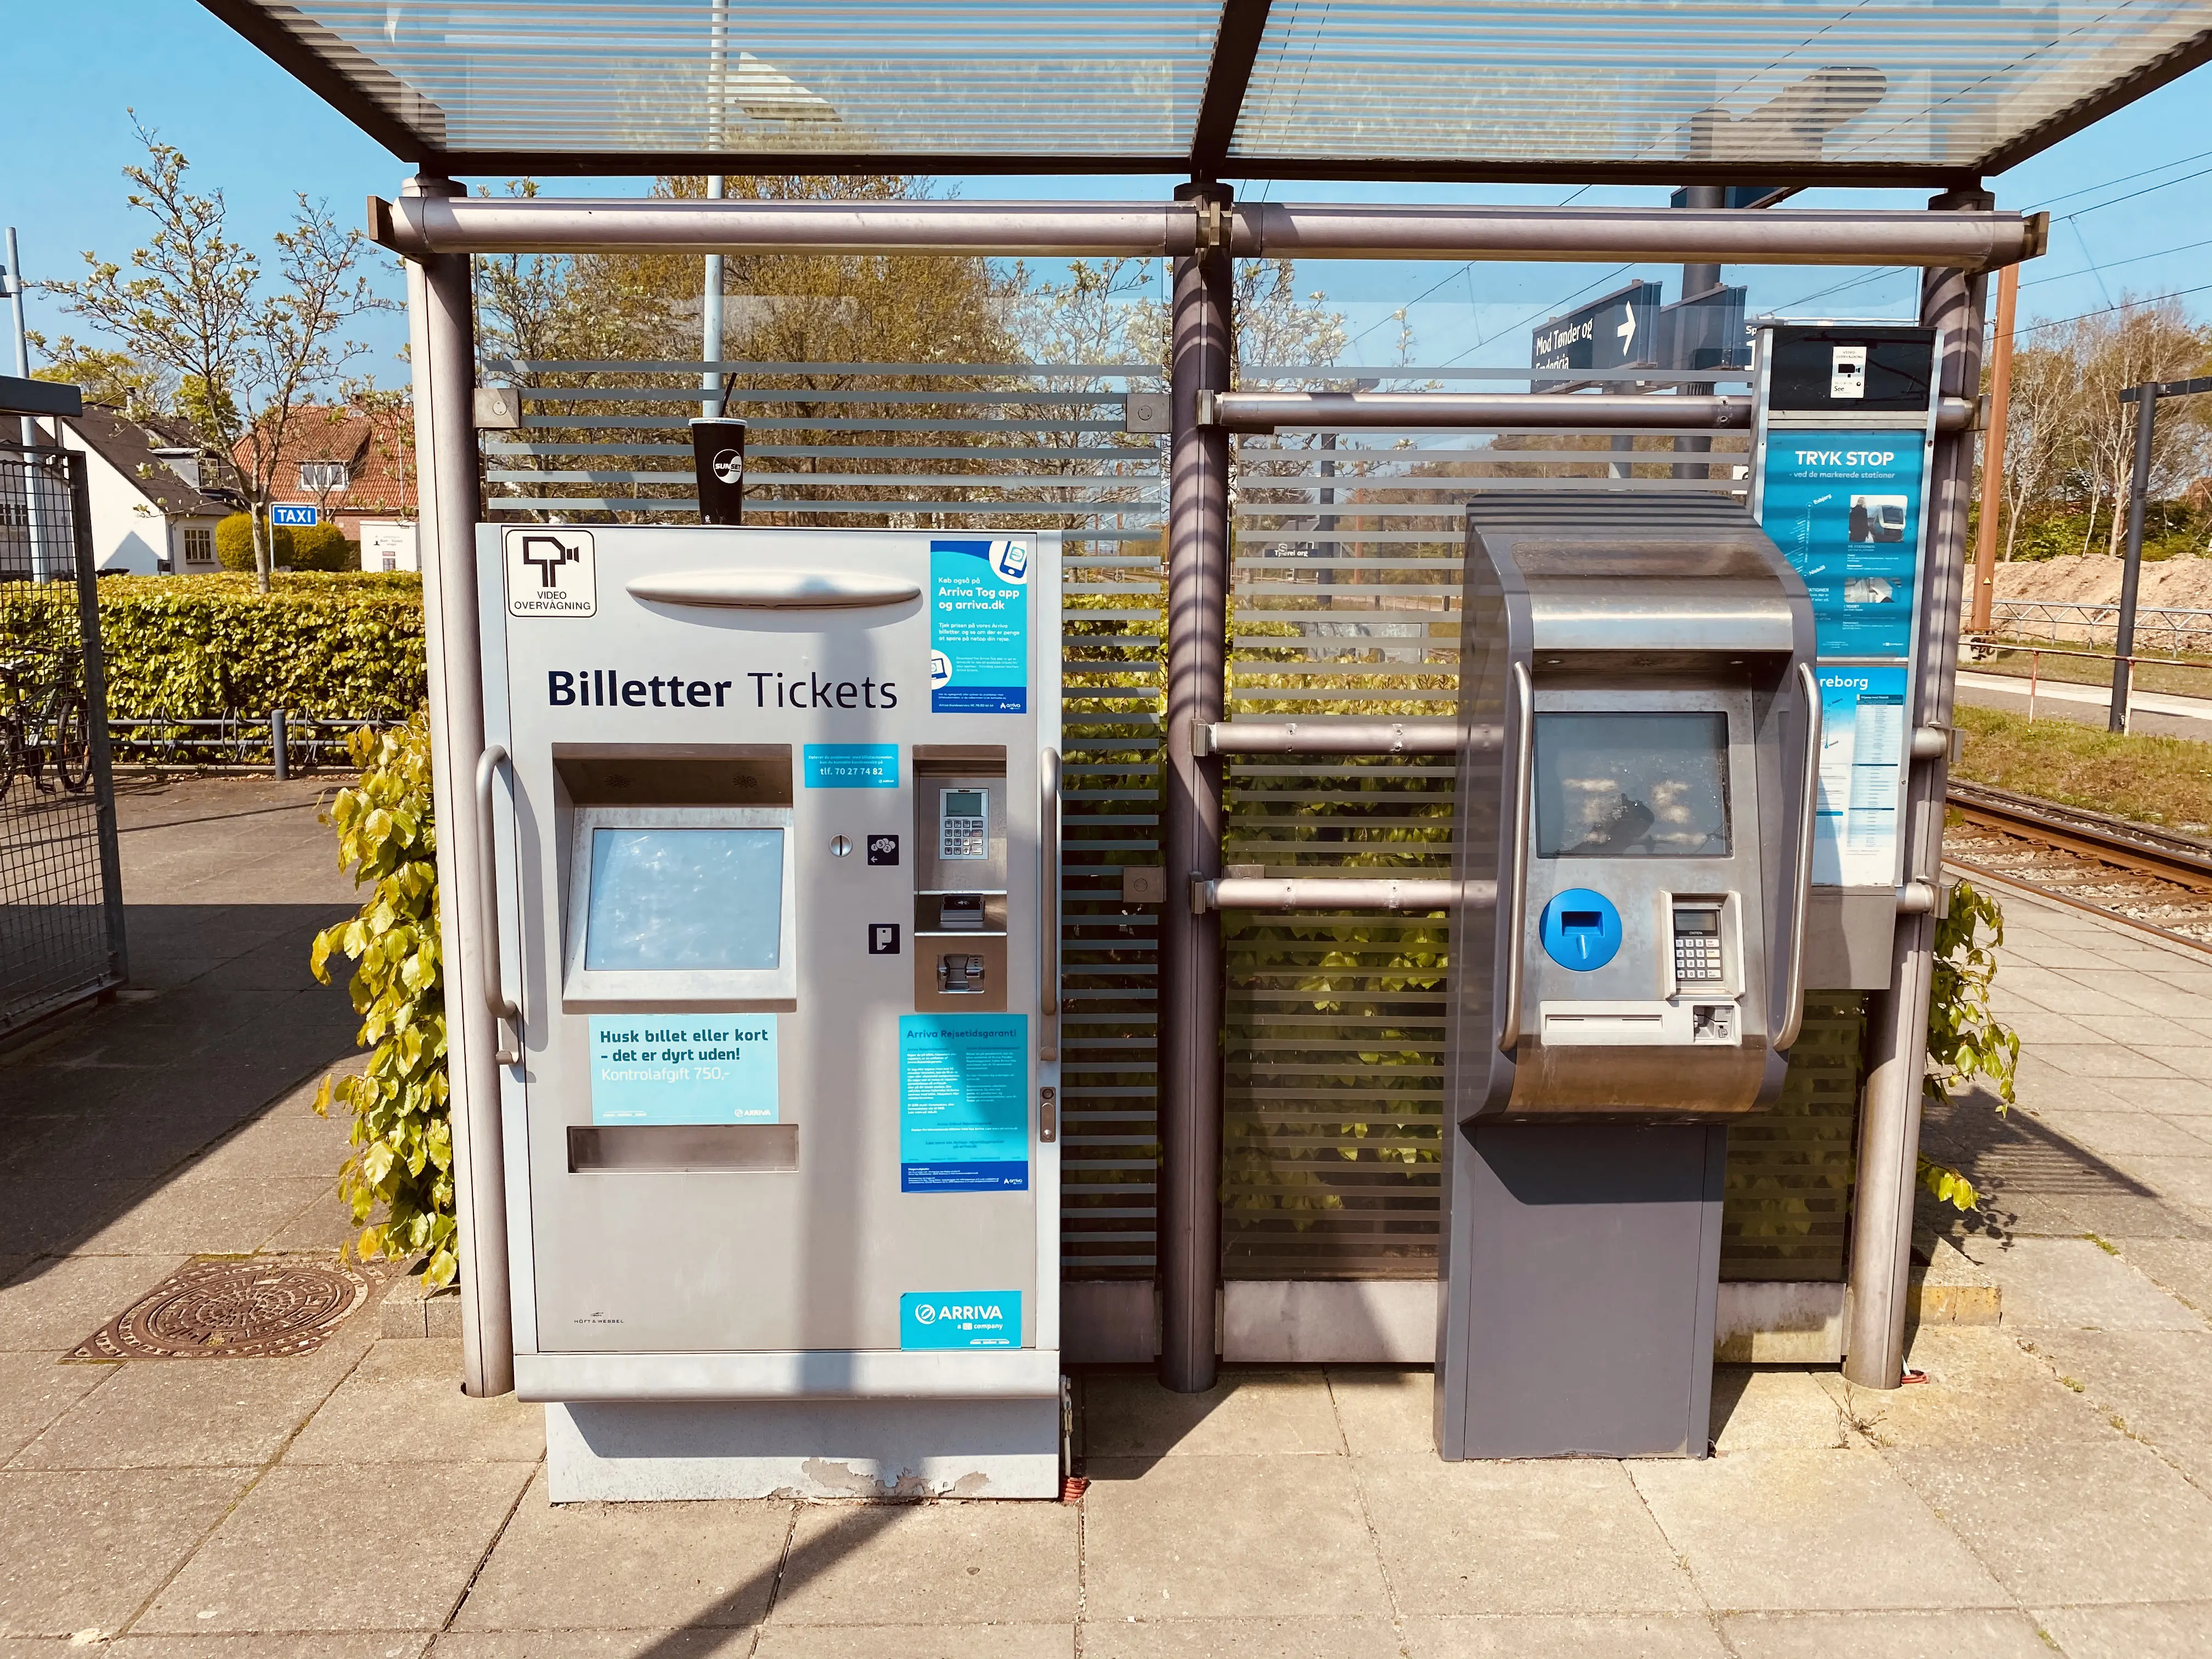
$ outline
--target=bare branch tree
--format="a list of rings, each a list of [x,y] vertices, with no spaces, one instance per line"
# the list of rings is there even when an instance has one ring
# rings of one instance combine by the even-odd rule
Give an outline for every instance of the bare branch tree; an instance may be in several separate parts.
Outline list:
[[[87,252],[88,276],[82,281],[46,284],[69,308],[118,341],[132,357],[178,376],[178,407],[233,479],[252,516],[258,585],[266,592],[272,568],[273,542],[267,522],[276,474],[296,418],[309,395],[332,384],[365,347],[337,337],[348,324],[364,313],[388,307],[362,269],[368,246],[359,232],[340,229],[325,204],[300,195],[294,224],[275,237],[276,282],[264,286],[260,259],[228,235],[223,193],[194,194],[186,185],[189,163],[182,152],[141,125],[150,165],[125,167],[130,204],[150,216],[155,227],[147,246],[132,251],[129,270]]]

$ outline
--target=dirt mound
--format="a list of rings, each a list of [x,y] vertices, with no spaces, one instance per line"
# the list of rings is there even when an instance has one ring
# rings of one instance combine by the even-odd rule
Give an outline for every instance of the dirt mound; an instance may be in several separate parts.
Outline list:
[[[2094,605],[2116,605],[2119,598],[2124,561],[2115,557],[2088,556],[1997,564],[1996,570],[1996,594],[1999,600],[2027,600]],[[2147,608],[2212,610],[2212,559],[2181,557],[2144,564],[2139,603]]]

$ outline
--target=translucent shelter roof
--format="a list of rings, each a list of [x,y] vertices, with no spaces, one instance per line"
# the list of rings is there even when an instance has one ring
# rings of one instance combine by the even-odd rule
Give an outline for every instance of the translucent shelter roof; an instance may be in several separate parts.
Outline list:
[[[447,173],[1174,172],[1201,176],[1398,179],[1592,179],[1859,183],[1964,182],[2000,171],[2212,57],[2212,0],[203,0],[204,3],[404,160]]]

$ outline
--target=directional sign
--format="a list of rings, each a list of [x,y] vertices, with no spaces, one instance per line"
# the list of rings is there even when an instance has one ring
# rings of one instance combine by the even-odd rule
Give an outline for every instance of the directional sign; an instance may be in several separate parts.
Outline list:
[[[313,504],[274,504],[270,511],[271,523],[282,526],[313,526],[319,523],[319,508]]]
[[[1563,316],[1553,318],[1532,332],[1531,366],[1537,370],[1600,372],[1653,364],[1656,348],[1656,321],[1663,285],[1638,281]],[[1576,383],[1573,380],[1532,380],[1532,389],[1539,392],[1567,389]]]

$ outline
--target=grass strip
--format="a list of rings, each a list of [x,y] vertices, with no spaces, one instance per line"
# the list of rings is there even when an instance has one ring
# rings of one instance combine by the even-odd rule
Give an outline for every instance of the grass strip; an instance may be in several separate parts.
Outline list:
[[[2212,834],[2212,744],[2193,739],[2143,734],[2113,734],[2072,721],[2047,719],[2031,722],[2020,712],[1960,705],[1954,720],[1965,734],[1963,757],[1951,769],[1954,777],[2195,836]]]

